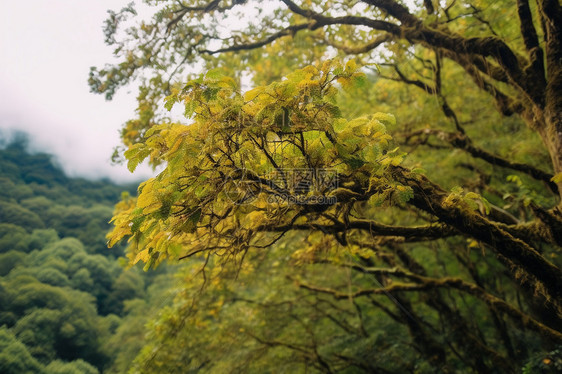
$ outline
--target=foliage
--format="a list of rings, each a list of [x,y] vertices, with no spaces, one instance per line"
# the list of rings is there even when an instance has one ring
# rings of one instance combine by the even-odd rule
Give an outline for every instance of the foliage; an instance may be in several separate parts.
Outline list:
[[[126,195],[116,208],[110,246],[129,236],[128,254],[131,265],[142,261],[147,269],[168,260],[187,259],[186,282],[175,301],[151,326],[151,341],[143,350],[131,372],[171,372],[185,370],[217,372],[263,372],[277,366],[286,371],[364,372],[514,372],[551,349],[552,342],[562,342],[562,278],[560,258],[562,223],[560,174],[562,170],[561,7],[556,0],[518,1],[517,5],[487,1],[418,2],[406,5],[396,0],[348,1],[271,1],[266,9],[260,1],[152,1],[153,19],[139,21],[132,6],[109,16],[105,39],[122,62],[90,71],[91,89],[110,98],[118,88],[140,77],[138,116],[122,128],[124,155],[132,172],[143,159],[163,168],[159,175],[139,185],[137,200]],[[181,75],[200,62],[208,72],[183,84]],[[162,109],[175,110],[180,103],[188,122],[175,123]],[[255,88],[243,87],[250,78]],[[394,345],[382,339],[392,335]]]
[[[561,352],[559,346],[558,348],[546,354],[541,354],[534,357],[530,361],[523,369],[523,374],[534,373],[552,373],[559,372],[562,368],[562,357]]]
[[[98,374],[99,372],[96,368],[86,362],[82,360],[77,360],[70,362],[64,362],[58,360],[50,362],[46,368],[46,372],[50,374]]]
[[[163,271],[148,275],[133,269],[124,271],[117,258],[124,250],[120,246],[109,252],[106,247],[105,235],[112,209],[110,204],[117,200],[123,188],[109,183],[70,179],[50,163],[50,156],[41,154],[31,155],[17,143],[0,150],[0,182],[5,186],[0,197],[4,215],[0,224],[0,337],[0,371],[4,373],[88,373],[109,372],[119,356],[126,354],[133,357],[141,348],[135,345],[123,347],[121,343],[129,336],[120,332],[121,344],[108,344],[129,314],[133,314],[142,328],[151,311],[143,299],[148,298],[146,290],[158,276],[166,277]],[[151,291],[151,295],[161,293],[165,283]],[[134,338],[142,344],[142,333]],[[28,173],[42,178],[27,178]],[[126,308],[128,303],[136,306]]]
[[[392,116],[380,114],[348,121],[339,117],[339,109],[331,102],[336,91],[333,81],[345,85],[360,81],[364,78],[350,63],[345,67],[327,63],[320,68],[312,67],[296,72],[283,81],[249,91],[244,95],[236,91],[233,81],[214,72],[189,83],[180,94],[170,97],[169,103],[186,100],[188,115],[195,113],[193,125],[163,125],[150,129],[146,143],[138,143],[127,152],[131,170],[149,154],[153,163],[167,162],[164,171],[139,187],[139,196],[135,206],[132,199],[123,201],[123,211],[115,217],[116,228],[110,236],[110,246],[125,236],[132,234],[135,245],[129,247],[132,263],[142,260],[148,264],[161,262],[166,257],[188,256],[211,248],[226,249],[227,253],[241,252],[256,225],[264,222],[264,232],[268,222],[294,222],[307,210],[324,210],[330,206],[322,201],[339,200],[343,203],[357,195],[351,188],[357,178],[364,183],[391,184],[383,193],[390,196],[396,189],[395,201],[402,202],[408,200],[410,188],[389,181],[388,168],[400,164],[403,155],[390,149],[384,123],[392,123]],[[292,169],[309,170],[320,177],[323,170],[333,174],[325,177],[339,178],[324,187],[319,179],[305,191],[295,191],[299,187],[282,177],[279,183],[265,183],[262,175]],[[267,206],[272,196],[281,200],[276,210],[268,210]],[[279,143],[288,151],[284,154],[275,150]],[[269,235],[255,240],[264,243],[271,239]],[[236,185],[243,174],[246,179],[243,186]],[[281,202],[284,198],[297,200],[296,204]],[[181,172],[186,169],[191,172],[187,179]]]
[[[0,327],[0,368],[2,372],[7,374],[34,373],[41,373],[41,366],[39,362],[33,358],[26,348],[25,345],[18,341],[5,327]]]

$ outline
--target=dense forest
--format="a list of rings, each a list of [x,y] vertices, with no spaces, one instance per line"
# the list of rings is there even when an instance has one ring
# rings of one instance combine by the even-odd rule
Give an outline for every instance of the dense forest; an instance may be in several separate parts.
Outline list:
[[[123,246],[107,249],[105,238],[115,203],[123,193],[134,193],[134,187],[118,186],[108,181],[95,182],[83,179],[69,178],[56,166],[49,155],[27,152],[26,136],[21,136],[0,150],[0,372],[8,374],[37,373],[67,374],[90,373],[124,373],[141,347],[145,330],[143,325],[168,301],[163,290],[175,283],[165,271],[146,273],[136,268],[126,270],[123,265]]]

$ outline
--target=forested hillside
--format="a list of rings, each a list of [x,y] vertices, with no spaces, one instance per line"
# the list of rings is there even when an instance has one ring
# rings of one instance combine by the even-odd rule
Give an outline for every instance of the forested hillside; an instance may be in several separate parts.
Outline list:
[[[163,271],[146,273],[136,268],[125,270],[119,258],[123,253],[123,246],[107,249],[105,236],[108,230],[114,204],[128,187],[118,186],[107,181],[96,182],[67,177],[46,154],[31,154],[26,151],[25,137],[20,138],[0,151],[0,372],[4,374],[41,373],[124,373],[142,344],[145,322],[166,300],[162,285],[169,284],[169,276]]]

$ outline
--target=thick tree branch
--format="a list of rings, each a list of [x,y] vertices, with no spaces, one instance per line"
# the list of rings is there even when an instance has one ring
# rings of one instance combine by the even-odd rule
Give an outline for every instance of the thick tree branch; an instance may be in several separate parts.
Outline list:
[[[424,0],[424,5],[428,13],[429,14],[433,14],[435,10],[433,4],[432,5],[432,0]]]
[[[273,226],[267,224],[256,227],[255,231],[268,232],[284,232],[290,230],[306,231],[309,230],[320,230],[327,233],[336,233],[345,232],[352,229],[355,229],[369,232],[372,236],[382,236],[403,237],[406,242],[423,241],[433,239],[437,239],[450,236],[457,234],[456,230],[442,224],[414,227],[410,227],[383,225],[374,221],[366,220],[355,220],[347,223],[321,224],[310,223]]]
[[[360,17],[344,17],[332,18],[323,16],[310,10],[303,9],[290,0],[281,0],[288,6],[290,10],[306,18],[313,19],[318,22],[315,28],[331,24],[339,24],[362,25],[378,30],[386,31],[415,43],[420,43],[431,48],[437,48],[446,50],[462,56],[474,56],[483,63],[477,64],[481,68],[485,67],[485,57],[491,57],[498,63],[509,78],[530,100],[540,105],[542,101],[542,97],[536,89],[532,81],[521,68],[522,64],[521,59],[511,50],[507,44],[497,37],[465,38],[452,32],[432,29],[425,26],[402,5],[392,0],[370,0],[365,2],[382,10],[400,21],[402,25],[397,25],[387,22]],[[494,69],[489,69],[489,73],[499,78],[503,78],[503,74]]]
[[[544,91],[546,87],[545,70],[543,59],[544,59],[544,53],[539,44],[538,36],[534,24],[533,19],[528,0],[518,0],[517,3],[518,13],[520,24],[521,35],[523,36],[524,43],[530,60],[530,64],[527,70],[533,78],[534,84],[534,90],[538,90],[537,95],[543,97]],[[541,102],[541,106],[543,106],[545,102]]]
[[[406,28],[402,27],[405,38],[419,42],[435,48],[442,48],[463,55],[471,55],[475,54],[484,57],[493,57],[506,72],[515,84],[528,94],[530,94],[527,80],[524,73],[521,69],[519,59],[511,49],[499,37],[466,38],[454,33],[435,30],[424,26],[421,20],[414,16],[402,5],[393,0],[363,0],[367,3],[383,10],[393,17],[399,20]]]
[[[251,43],[234,45],[226,47],[213,50],[204,49],[199,51],[200,53],[211,54],[211,55],[221,53],[256,49],[265,46],[282,37],[292,35],[301,30],[308,29],[312,27],[313,23],[304,23],[306,24],[293,25],[273,34],[262,40]]]
[[[316,29],[324,26],[341,24],[342,25],[349,25],[366,26],[376,30],[385,31],[398,36],[401,32],[401,27],[389,22],[363,17],[353,16],[331,17],[327,17],[313,11],[301,8],[297,4],[290,0],[280,0],[293,12],[306,18],[313,20],[317,22],[312,26],[312,29]]]
[[[523,71],[518,57],[514,53],[502,40],[496,37],[476,38],[466,38],[451,32],[431,29],[424,26],[422,22],[414,16],[402,5],[392,0],[372,0],[364,2],[379,8],[400,21],[401,25],[397,25],[389,22],[363,17],[354,16],[328,17],[308,9],[302,8],[291,0],[281,0],[292,12],[315,22],[290,26],[267,37],[260,41],[221,48],[216,50],[203,50],[202,53],[214,54],[224,52],[253,49],[261,47],[281,37],[289,35],[305,29],[315,29],[331,25],[351,25],[364,26],[381,31],[385,31],[397,37],[404,38],[415,43],[420,43],[429,47],[447,50],[463,56],[477,55],[483,58],[488,57],[493,57],[516,85],[520,87],[526,94],[531,96],[528,89],[529,84]]]
[[[414,197],[410,202],[417,207],[437,217],[444,223],[454,227],[461,232],[487,244],[496,251],[500,259],[505,258],[516,265],[509,268],[513,277],[523,283],[534,283],[533,277],[543,285],[534,285],[536,291],[543,294],[545,302],[552,303],[562,317],[562,306],[560,302],[562,298],[562,273],[559,268],[544,258],[538,251],[522,240],[515,237],[499,225],[465,207],[459,202],[453,203],[447,200],[448,195],[441,188],[422,176],[409,174],[406,170],[400,167],[394,167],[393,174],[397,181],[412,188],[414,192]],[[521,271],[528,273],[529,277],[525,279],[521,277]]]
[[[327,38],[323,38],[322,41],[327,44],[347,54],[357,54],[366,53],[376,48],[382,44],[391,40],[392,36],[389,34],[384,34],[377,37],[369,43],[359,46],[352,47],[339,43],[332,41]]]
[[[558,144],[562,144],[562,119],[560,114],[562,111],[562,25],[562,7],[558,0],[538,0],[537,2],[545,39],[546,67],[548,80],[547,82],[546,97],[547,107],[546,105],[547,117],[552,117],[552,122],[556,123],[556,127],[550,136],[559,136]],[[562,163],[560,159],[557,162]],[[560,148],[557,152],[560,153]]]
[[[392,0],[362,0],[366,3],[382,10],[403,23],[404,24],[410,26],[417,25],[422,22],[412,15],[406,7]]]

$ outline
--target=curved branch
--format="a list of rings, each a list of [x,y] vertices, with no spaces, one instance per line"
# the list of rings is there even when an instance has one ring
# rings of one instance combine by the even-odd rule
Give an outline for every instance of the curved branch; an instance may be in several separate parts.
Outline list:
[[[332,41],[327,38],[322,39],[325,43],[337,49],[342,51],[347,54],[359,54],[368,52],[376,48],[382,44],[391,40],[392,40],[392,36],[389,34],[383,34],[374,39],[372,42],[356,47],[351,47]]]
[[[364,0],[364,2],[383,10],[393,17],[397,19],[406,27],[402,27],[405,38],[412,40],[437,48],[442,48],[463,55],[478,55],[484,57],[493,57],[505,71],[515,84],[522,88],[524,92],[530,93],[528,88],[529,83],[524,73],[521,69],[519,58],[509,47],[504,41],[497,37],[485,37],[465,38],[452,32],[445,32],[432,29],[423,25],[422,21],[410,13],[406,7],[393,0]]]
[[[467,136],[460,134],[431,129],[422,129],[406,135],[406,143],[411,137],[426,135],[434,135],[440,139],[449,143],[454,147],[465,151],[474,157],[485,161],[493,165],[513,170],[527,174],[537,180],[545,183],[553,193],[558,194],[558,188],[556,184],[551,181],[553,175],[530,165],[522,163],[509,161],[508,159],[493,154],[481,148],[474,146],[471,140]]]
[[[424,226],[413,227],[395,226],[385,225],[374,221],[366,220],[357,220],[346,223],[322,224],[309,223],[281,225],[281,226],[262,225],[257,227],[255,231],[268,232],[285,232],[289,230],[296,230],[300,231],[313,230],[319,230],[329,233],[336,233],[345,232],[351,229],[367,231],[374,236],[383,236],[404,237],[404,241],[411,242],[432,239],[438,239],[459,234],[455,229],[443,224],[436,224]]]
[[[313,23],[304,23],[306,24],[293,25],[286,28],[273,34],[266,38],[262,40],[251,43],[235,45],[227,47],[214,50],[200,50],[199,53],[213,54],[245,50],[250,50],[259,48],[269,44],[278,39],[285,36],[293,35],[300,30],[309,29],[315,24]]]
[[[281,37],[293,34],[304,29],[314,30],[329,25],[350,25],[365,26],[375,30],[384,31],[398,37],[407,39],[411,42],[450,51],[456,54],[467,56],[491,57],[495,59],[510,79],[528,95],[534,98],[529,92],[529,82],[521,67],[520,59],[499,37],[471,38],[465,38],[458,34],[451,32],[432,29],[427,27],[416,17],[409,13],[406,7],[392,0],[371,0],[365,2],[382,10],[400,21],[401,25],[366,17],[354,16],[328,17],[309,9],[305,9],[290,0],[280,0],[287,6],[290,11],[314,22],[290,26],[267,37],[260,41],[221,48],[216,50],[203,50],[199,52],[211,54],[259,48]],[[171,22],[177,22],[187,11],[180,11],[180,15]],[[202,11],[208,11],[208,5]],[[494,72],[500,78],[501,74]],[[366,49],[371,47],[366,45]]]
[[[533,19],[528,0],[517,0],[517,6],[520,23],[520,28],[526,49],[530,59],[530,64],[528,69],[536,79],[537,89],[540,89],[543,93],[546,86],[544,61],[543,63],[544,53],[540,46],[538,36],[533,21]]]
[[[521,239],[512,235],[499,224],[491,221],[464,206],[461,201],[452,202],[447,199],[448,194],[424,176],[411,174],[404,168],[398,166],[393,168],[393,177],[403,185],[411,187],[414,192],[414,196],[410,202],[415,206],[437,217],[444,223],[477,240],[487,244],[496,251],[499,259],[506,258],[511,262],[506,265],[514,278],[524,285],[528,283],[536,289],[537,293],[542,294],[545,302],[550,303],[562,314],[562,306],[560,302],[562,298],[562,271],[556,266],[545,258],[533,247]],[[522,277],[521,272],[527,273],[527,277]]]
[[[365,26],[377,30],[390,32],[390,33],[398,36],[402,32],[401,27],[392,23],[384,21],[371,19],[371,18],[355,16],[329,17],[324,16],[311,10],[304,9],[298,6],[297,4],[290,0],[280,0],[294,13],[309,19],[316,21],[312,29],[316,29],[324,26],[340,24],[350,25]]]
[[[392,0],[362,0],[366,3],[382,10],[403,23],[404,24],[409,26],[416,25],[421,23],[421,21],[410,13],[406,7]]]

